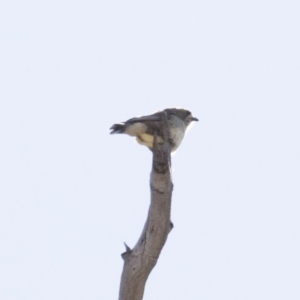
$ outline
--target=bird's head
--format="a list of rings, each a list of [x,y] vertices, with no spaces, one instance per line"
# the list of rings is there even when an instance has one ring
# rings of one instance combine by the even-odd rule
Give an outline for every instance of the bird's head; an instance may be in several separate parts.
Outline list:
[[[191,124],[192,121],[199,121],[198,118],[194,117],[193,116],[191,112],[189,110],[181,109],[176,108],[176,109],[173,110],[175,111],[177,116],[184,121],[184,122],[186,126],[186,127]]]

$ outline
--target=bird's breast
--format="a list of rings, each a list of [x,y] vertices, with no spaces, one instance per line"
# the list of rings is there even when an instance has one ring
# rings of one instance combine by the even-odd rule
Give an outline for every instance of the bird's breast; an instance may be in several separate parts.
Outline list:
[[[183,129],[179,127],[175,127],[170,129],[170,138],[173,145],[172,146],[172,151],[174,151],[178,148],[182,141],[184,137],[184,131]]]
[[[171,118],[170,117],[169,123],[170,137],[172,145],[172,152],[174,151],[178,148],[182,141],[184,137],[186,127],[183,121],[179,118],[175,116]]]

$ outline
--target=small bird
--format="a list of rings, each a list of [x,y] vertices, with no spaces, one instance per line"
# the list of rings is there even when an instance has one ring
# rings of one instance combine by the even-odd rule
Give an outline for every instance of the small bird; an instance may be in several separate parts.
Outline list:
[[[135,136],[138,143],[147,146],[152,152],[153,145],[154,135],[156,131],[157,137],[157,142],[162,145],[163,141],[163,131],[162,112],[160,111],[151,115],[133,118],[130,119],[125,122],[112,125],[110,129],[112,134],[119,133],[124,133],[130,136]],[[168,108],[163,110],[166,114],[169,127],[169,141],[172,152],[176,151],[183,139],[187,128],[192,121],[198,121],[198,119],[192,116],[191,112],[187,110],[183,109],[175,108]]]

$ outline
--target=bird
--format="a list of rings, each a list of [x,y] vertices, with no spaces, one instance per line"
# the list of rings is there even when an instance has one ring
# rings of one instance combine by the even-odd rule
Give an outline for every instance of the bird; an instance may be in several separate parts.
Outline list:
[[[195,117],[193,117],[192,113],[188,110],[180,108],[169,108],[159,111],[153,114],[140,117],[135,117],[121,123],[117,123],[111,126],[110,129],[111,130],[110,134],[115,134],[117,133],[122,134],[126,134],[130,136],[136,137],[136,141],[140,144],[148,147],[152,151],[153,147],[154,135],[156,132],[157,136],[157,141],[160,145],[164,142],[163,137],[163,122],[162,115],[163,111],[166,115],[169,129],[169,141],[171,152],[175,152],[180,145],[184,137],[186,130],[190,124],[194,121],[200,121]]]

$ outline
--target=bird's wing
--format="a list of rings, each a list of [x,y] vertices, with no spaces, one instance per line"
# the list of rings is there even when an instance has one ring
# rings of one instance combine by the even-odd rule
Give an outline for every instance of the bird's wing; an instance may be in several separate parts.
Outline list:
[[[139,122],[154,122],[161,121],[161,112],[156,112],[158,113],[154,113],[154,114],[140,117],[136,117],[128,120],[124,123],[131,124]]]

